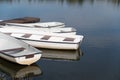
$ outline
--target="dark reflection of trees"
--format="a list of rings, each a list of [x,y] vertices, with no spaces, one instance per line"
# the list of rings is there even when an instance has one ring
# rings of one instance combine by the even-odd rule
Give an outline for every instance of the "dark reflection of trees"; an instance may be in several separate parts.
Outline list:
[[[65,1],[69,4],[77,4],[75,3],[82,5],[84,1],[85,0],[67,0]]]
[[[14,0],[12,0],[0,0],[0,2],[10,2]]]
[[[112,0],[112,3],[117,4],[119,7],[120,1],[120,0]]]
[[[39,3],[46,2],[57,2],[64,3],[65,2],[69,4],[77,4],[81,5],[85,2],[89,2],[93,4],[95,2],[93,1],[98,1],[96,0],[26,0],[24,1],[28,1],[28,3],[35,2]],[[0,0],[0,3],[5,2],[10,2],[10,3],[15,1],[19,3],[20,2],[22,1],[23,3],[24,0]],[[107,1],[112,3],[115,4],[119,5],[120,4],[120,0],[100,0],[103,1]]]

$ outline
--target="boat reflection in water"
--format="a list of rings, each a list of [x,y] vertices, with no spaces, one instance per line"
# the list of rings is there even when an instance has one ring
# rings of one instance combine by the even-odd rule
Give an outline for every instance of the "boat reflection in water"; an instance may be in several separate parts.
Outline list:
[[[42,72],[39,66],[35,64],[28,66],[19,65],[14,63],[12,63],[3,59],[0,58],[0,80],[28,80],[36,76],[40,76],[42,73]]]
[[[43,52],[42,57],[42,58],[47,59],[60,60],[68,60],[75,61],[80,60],[80,57],[83,56],[83,52],[80,50],[69,50],[71,51],[65,50],[57,50],[43,49],[39,49]]]

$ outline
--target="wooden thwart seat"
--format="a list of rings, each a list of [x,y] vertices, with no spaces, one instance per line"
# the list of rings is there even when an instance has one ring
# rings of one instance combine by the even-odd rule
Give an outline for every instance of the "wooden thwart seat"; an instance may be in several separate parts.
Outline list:
[[[5,33],[3,34],[9,35],[13,34],[11,33]]]
[[[46,35],[41,38],[41,39],[48,40],[51,36]]]
[[[33,34],[25,34],[21,37],[28,38]]]
[[[0,50],[1,53],[4,53],[9,54],[7,53],[13,54],[17,52],[23,51],[25,48],[21,47],[19,48],[14,48],[10,49]]]
[[[66,38],[62,41],[74,41],[74,38]]]

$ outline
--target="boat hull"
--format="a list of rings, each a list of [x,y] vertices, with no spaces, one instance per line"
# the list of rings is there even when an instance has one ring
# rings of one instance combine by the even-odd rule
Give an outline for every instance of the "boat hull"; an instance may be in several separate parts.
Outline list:
[[[34,63],[40,59],[42,54],[40,53],[43,53],[39,50],[35,48],[24,42],[9,36],[2,33],[0,33],[0,43],[1,41],[0,50],[0,57],[12,62],[23,65],[29,65]]]
[[[40,48],[52,49],[56,49],[69,50],[77,50],[79,47],[79,43],[60,43],[56,42],[58,43],[52,42],[46,42],[34,41],[26,40],[22,40],[25,42],[35,47]]]
[[[35,35],[37,34],[31,34],[17,33],[5,33],[7,34],[18,39],[23,41],[35,47],[40,48],[55,49],[71,50],[75,50],[79,48],[81,41],[82,43],[83,37],[82,35],[70,35],[72,36],[67,35],[55,34],[46,34],[48,33],[44,34]]]
[[[36,23],[28,23],[24,24],[14,23],[7,23],[4,25],[13,26],[17,26],[28,27],[41,28],[58,28],[65,27],[65,24],[61,22],[40,22]]]
[[[73,30],[69,31],[71,30],[62,32],[60,30],[56,31],[48,30],[50,29],[46,30],[45,29],[41,30],[38,29],[37,31],[37,29],[35,30],[31,28],[32,29],[22,28],[18,28],[12,27],[14,28],[8,27],[4,27],[6,28],[0,28],[0,32],[7,33],[20,33],[33,34],[41,34],[42,32],[42,34],[46,33],[44,34],[48,33],[49,34],[54,33],[64,35],[76,35],[76,31],[71,31]],[[59,29],[59,28],[58,27],[58,29]]]
[[[27,56],[14,57],[9,56],[1,53],[0,56],[1,54],[1,58],[5,59],[12,62],[22,65],[30,65],[34,63],[40,59],[42,55],[40,54],[35,54],[34,57],[28,58],[25,57]]]

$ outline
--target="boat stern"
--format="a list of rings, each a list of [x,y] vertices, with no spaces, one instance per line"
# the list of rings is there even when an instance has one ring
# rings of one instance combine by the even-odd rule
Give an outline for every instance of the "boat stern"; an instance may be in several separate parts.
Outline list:
[[[36,62],[41,58],[42,54],[40,53],[36,53],[38,54],[32,54],[26,55],[19,57],[17,57],[15,58],[17,63],[23,65],[30,65]]]

